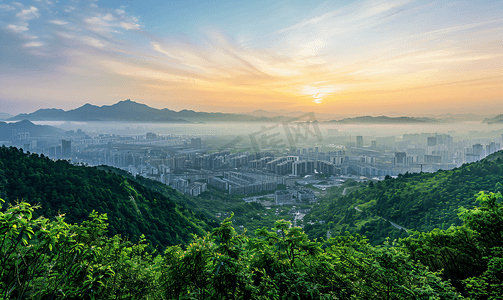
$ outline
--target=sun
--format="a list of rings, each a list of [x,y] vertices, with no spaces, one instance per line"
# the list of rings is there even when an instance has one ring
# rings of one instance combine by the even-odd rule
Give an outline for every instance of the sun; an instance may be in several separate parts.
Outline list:
[[[308,95],[312,97],[315,104],[321,104],[323,100],[326,96],[330,95],[342,89],[340,87],[332,85],[315,86],[316,84],[317,83],[314,84],[309,86],[305,86],[301,89],[303,94]]]

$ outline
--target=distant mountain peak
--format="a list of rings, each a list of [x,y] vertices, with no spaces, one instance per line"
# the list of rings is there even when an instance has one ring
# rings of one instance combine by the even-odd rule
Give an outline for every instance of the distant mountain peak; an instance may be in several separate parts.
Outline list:
[[[487,118],[482,121],[484,123],[503,123],[503,114],[501,114],[491,118]]]
[[[433,122],[437,122],[439,121],[434,119],[428,118],[419,118],[402,116],[398,117],[379,116],[375,117],[366,115],[368,116],[362,116],[350,118],[345,118],[341,120],[337,121],[332,121],[330,122],[349,123],[418,123]]]
[[[96,106],[89,103],[87,103],[83,105],[82,108],[85,107],[96,107]]]
[[[129,99],[125,99],[127,100],[123,100],[116,103],[113,105],[128,104],[140,104],[140,103],[133,101]]]
[[[43,136],[52,135],[58,135],[64,133],[63,129],[58,128],[47,125],[37,125],[26,119],[24,119],[18,122],[12,122],[8,123],[4,122],[0,122],[0,140],[6,141],[11,139],[14,135],[13,130],[14,128],[20,132],[29,132],[31,137],[36,136],[45,135]]]
[[[27,119],[23,119],[25,120],[22,120],[14,124],[21,125],[34,125],[34,123],[33,123],[29,120]]]
[[[221,113],[199,112],[193,110],[185,109],[178,112],[170,110],[166,108],[162,109],[153,108],[153,107],[127,99],[111,105],[96,106],[88,103],[78,108],[67,111],[59,109],[40,109],[34,113],[26,114],[21,114],[11,118],[9,120],[14,121],[26,119],[32,120],[55,121],[105,121],[150,122],[186,123],[199,122],[219,122],[224,121],[239,122],[248,121],[253,122],[258,121],[265,122],[263,121],[277,122],[279,117],[266,115],[260,117],[242,114]]]

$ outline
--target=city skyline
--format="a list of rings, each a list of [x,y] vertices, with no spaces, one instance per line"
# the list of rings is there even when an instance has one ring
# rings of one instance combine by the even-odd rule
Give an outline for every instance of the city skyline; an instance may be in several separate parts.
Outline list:
[[[303,111],[350,115],[395,112],[408,115],[454,113],[498,114],[503,112],[503,42],[501,38],[503,31],[503,3],[496,1],[431,2],[427,1],[339,1],[335,4],[324,2],[206,2],[149,2],[149,7],[141,7],[133,1],[60,1],[35,0],[15,2],[0,1],[0,56],[0,112],[15,114],[32,112],[41,108],[76,109],[84,104],[109,105],[127,98],[157,108],[233,113],[250,112],[257,109]]]

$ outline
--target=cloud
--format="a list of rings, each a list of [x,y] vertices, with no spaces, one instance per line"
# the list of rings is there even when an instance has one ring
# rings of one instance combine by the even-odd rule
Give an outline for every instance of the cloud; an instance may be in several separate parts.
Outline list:
[[[17,33],[22,33],[20,32],[29,31],[28,24],[20,25],[9,24],[7,27],[8,29],[13,31]]]
[[[48,22],[53,24],[60,25],[64,25],[68,24],[68,22],[61,20],[51,20]]]
[[[39,11],[37,7],[32,6],[28,9],[22,9],[21,12],[17,13],[16,16],[21,19],[24,20],[28,20],[36,18],[37,18],[41,15],[37,12]]]
[[[127,30],[136,30],[140,29],[140,26],[141,25],[130,22],[121,22],[119,26]]]
[[[311,96],[313,98],[313,102],[317,104],[320,104],[325,97],[334,93],[341,90],[343,88],[332,85],[319,85],[315,86],[309,85],[310,86],[306,86],[302,87],[301,91],[303,94]]]
[[[77,9],[73,6],[65,6],[63,10],[68,13],[70,13],[75,10]]]
[[[12,6],[7,4],[1,4],[0,7],[0,12],[6,12],[16,9]]]
[[[55,4],[51,1],[47,0],[34,0],[37,2],[42,3],[46,5],[53,5]]]
[[[103,20],[108,21],[112,21],[116,20],[115,17],[112,16],[112,14],[108,13],[103,17]]]
[[[117,19],[109,13],[104,16],[100,15],[89,17],[83,20],[89,25],[89,29],[96,32],[104,33],[117,32],[111,28],[115,27],[119,27],[127,30],[136,30],[140,29],[141,25],[128,21],[117,21]]]
[[[304,44],[300,46],[301,50],[300,51],[296,53],[296,55],[304,57],[317,55],[320,51],[322,49],[327,45],[327,42],[321,39],[318,39]]]
[[[75,38],[75,35],[67,33],[67,32],[58,31],[56,32],[55,33],[55,34],[66,39],[71,39]]]
[[[34,42],[29,42],[24,44],[24,47],[40,47],[44,45],[45,44],[39,41],[32,41]]]
[[[102,48],[106,45],[103,42],[95,38],[87,36],[83,36],[85,37],[81,37],[80,40],[84,42],[87,45],[97,48]]]
[[[36,70],[48,75],[52,72],[56,66],[61,63],[61,58],[50,55],[42,55],[44,56],[29,54],[33,52],[33,47],[26,47],[24,44],[35,41],[27,41],[25,37],[7,30],[0,30],[0,52],[3,58],[8,58],[6,59],[0,59],[0,77],[4,78],[11,77],[22,76],[25,70]],[[26,82],[30,82],[31,78],[29,77],[23,79]],[[4,87],[4,85],[0,84],[0,88]]]
[[[101,17],[95,16],[87,18],[84,19],[84,21],[89,25],[91,30],[99,32],[103,32],[108,31],[108,27],[112,26],[105,20]]]

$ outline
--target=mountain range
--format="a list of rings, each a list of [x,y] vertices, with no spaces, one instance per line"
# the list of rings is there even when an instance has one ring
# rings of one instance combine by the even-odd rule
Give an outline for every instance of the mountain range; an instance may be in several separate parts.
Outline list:
[[[483,120],[483,123],[489,123],[487,124],[498,123],[503,124],[503,114],[501,114],[491,118],[487,118]]]
[[[166,108],[162,109],[157,109],[128,99],[111,105],[96,106],[89,103],[72,110],[65,110],[53,108],[40,109],[32,113],[24,113],[14,116],[0,112],[0,119],[6,119],[10,121],[28,120],[33,121],[78,121],[82,122],[103,121],[177,123],[235,122],[283,122],[307,113],[302,111],[276,110],[269,111],[261,109],[241,114],[213,112],[198,112],[191,110],[174,111]],[[493,117],[470,114],[447,114],[435,116],[431,115],[424,117],[406,117],[396,113],[388,113],[392,117],[384,116],[351,116],[339,114],[321,113],[316,113],[315,116],[318,121],[327,121],[337,123],[349,123],[353,124],[362,123],[382,123],[386,124],[413,123],[455,122],[466,121],[482,121],[486,123],[494,123],[503,122],[503,115]]]
[[[275,117],[286,117],[293,118],[301,116],[307,113],[303,111],[290,111],[285,109],[268,111],[266,110],[260,109],[255,111],[244,113],[247,115],[258,117],[274,118]],[[338,114],[320,113],[315,113],[315,116],[318,121],[321,121],[337,119],[341,119],[349,115]]]
[[[368,123],[373,124],[392,124],[415,123],[432,123],[443,122],[440,120],[430,118],[402,117],[394,117],[380,116],[376,117],[368,116],[360,116],[362,117],[349,118],[345,118],[341,120],[334,120],[329,123],[334,123],[355,124],[353,123],[362,124]]]
[[[443,122],[453,122],[476,121],[481,121],[492,117],[495,115],[479,115],[472,113],[459,114],[447,113],[448,114],[435,115],[431,114],[425,115],[408,115],[408,117],[421,118],[426,118],[436,120]],[[307,112],[300,111],[292,111],[284,109],[267,111],[267,110],[260,109],[250,112],[243,113],[245,114],[260,117],[275,117],[280,116],[297,117]],[[359,114],[342,114],[320,113],[316,113],[316,119],[320,121],[341,120],[345,118],[349,119],[362,116]],[[380,114],[392,118],[403,117],[405,114],[391,111],[386,113]],[[370,116],[377,117],[377,115],[367,114]]]
[[[65,111],[61,109],[40,109],[32,113],[26,114],[20,114],[9,119],[9,121],[25,120],[38,121],[113,121],[146,122],[179,123],[216,122],[233,122],[246,121],[250,122],[261,121],[263,122],[280,121],[284,118],[278,117],[270,118],[245,115],[240,114],[220,113],[197,112],[190,110],[182,110],[178,112],[166,108],[162,109],[156,109],[143,104],[132,101],[128,99],[109,106],[98,106],[86,104],[76,109]]]
[[[39,136],[58,135],[64,133],[64,130],[52,126],[44,125],[38,125],[34,124],[28,120],[21,120],[23,121],[12,123],[0,122],[0,140],[4,141],[13,139],[16,134],[23,133],[28,133],[32,136]]]
[[[13,115],[6,113],[0,112],[0,120],[6,120],[13,117]]]

